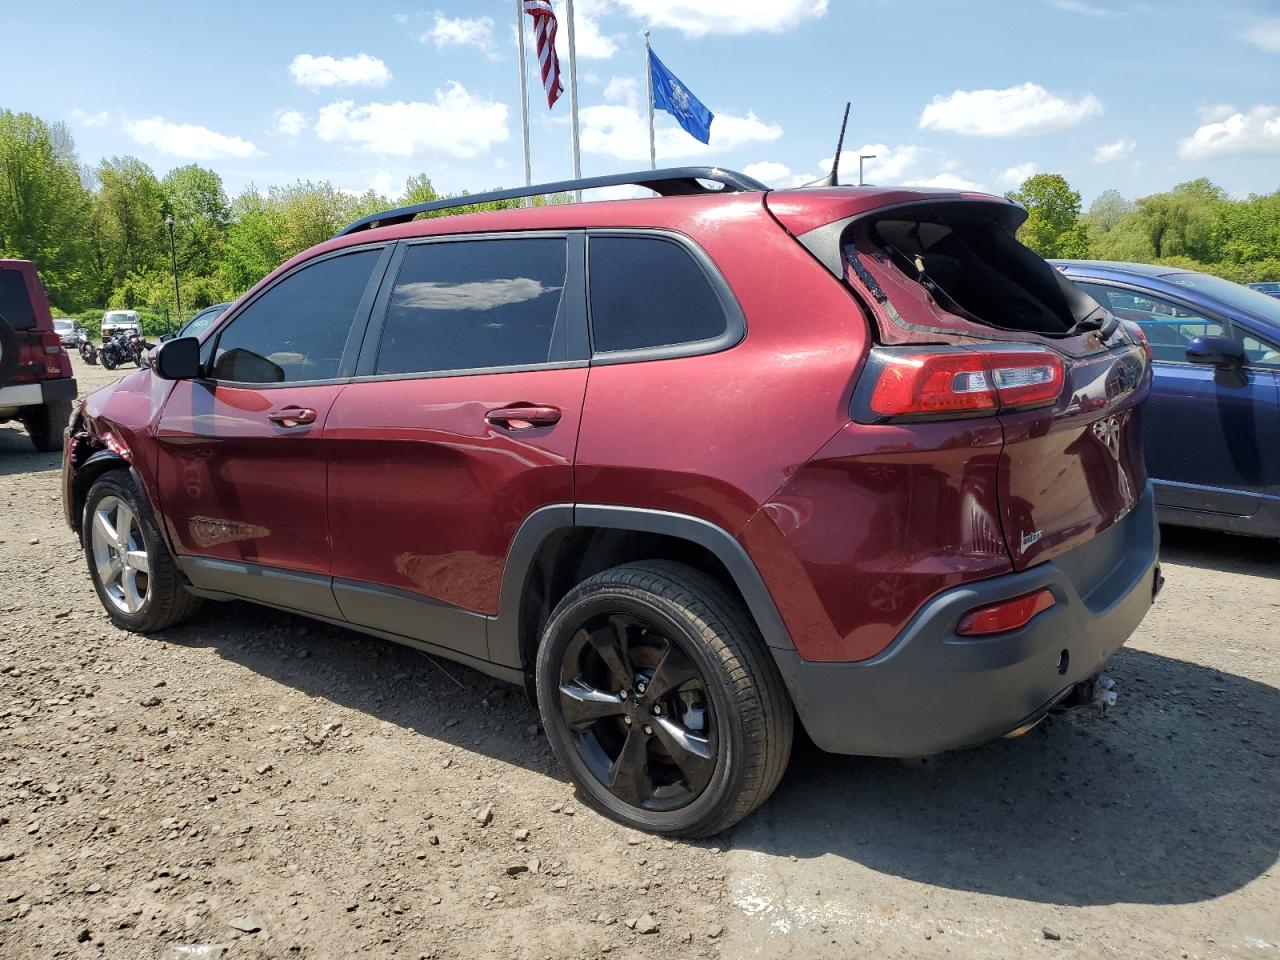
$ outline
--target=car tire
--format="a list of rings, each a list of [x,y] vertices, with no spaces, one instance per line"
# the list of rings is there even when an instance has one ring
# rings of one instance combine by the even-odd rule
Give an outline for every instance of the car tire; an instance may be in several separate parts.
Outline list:
[[[20,349],[16,333],[6,320],[0,315],[0,388],[8,385],[17,372],[20,359]]]
[[[128,470],[119,469],[105,472],[90,486],[82,517],[82,540],[91,578],[100,601],[112,621],[121,628],[140,633],[149,633],[170,627],[191,616],[200,605],[200,599],[185,589],[181,575],[158,530],[149,507]],[[109,530],[97,526],[100,512]]]
[[[572,776],[585,802],[609,818],[636,829],[671,836],[705,836],[721,832],[749,814],[771,795],[787,766],[794,733],[794,711],[780,675],[752,619],[737,598],[717,580],[693,568],[666,560],[620,564],[584,580],[559,602],[541,634],[535,677],[538,705],[553,753]]]
[[[21,421],[36,449],[43,452],[58,452],[62,450],[63,433],[69,422],[72,411],[72,400],[56,400],[39,407],[28,408],[22,413]]]

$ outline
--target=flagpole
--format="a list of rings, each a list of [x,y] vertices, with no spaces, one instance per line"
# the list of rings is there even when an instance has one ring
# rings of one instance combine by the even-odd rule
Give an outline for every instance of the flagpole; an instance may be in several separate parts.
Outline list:
[[[566,9],[569,55],[571,124],[572,134],[572,162],[574,179],[581,179],[581,172],[579,138],[578,97],[574,19],[574,7],[573,0],[566,0]],[[575,201],[581,202],[582,196],[581,190],[575,190]]]
[[[648,98],[647,97],[649,137],[649,146],[651,169],[656,169],[656,159],[654,121],[654,108],[650,42],[650,30],[644,30],[645,44],[645,73]]]
[[[519,63],[522,119],[524,172],[526,187],[531,185],[530,142],[527,85],[527,65],[525,47],[525,36],[523,0],[515,0],[518,28]],[[530,198],[526,197],[523,202],[526,207],[530,204]]]

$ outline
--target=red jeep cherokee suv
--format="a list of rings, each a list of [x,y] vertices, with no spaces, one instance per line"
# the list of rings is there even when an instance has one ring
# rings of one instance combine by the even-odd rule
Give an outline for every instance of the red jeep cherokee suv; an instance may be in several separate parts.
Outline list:
[[[820,748],[839,753],[918,757],[1023,730],[1092,676],[1140,623],[1160,582],[1152,498],[1141,455],[1139,415],[1150,377],[1143,343],[1013,237],[1025,211],[996,196],[893,188],[812,188],[771,192],[744,176],[716,169],[688,168],[541,186],[541,192],[625,182],[649,185],[660,197],[414,219],[450,200],[377,214],[293,259],[254,287],[199,337],[168,341],[146,368],[88,397],[69,431],[64,470],[67,520],[82,538],[92,579],[111,619],[128,630],[159,631],[192,614],[200,598],[251,599],[447,656],[531,690],[553,749],[592,805],[620,822],[665,834],[711,834],[737,821],[769,797],[786,767],[796,718]]]
[[[69,357],[53,324],[47,296],[33,263],[25,260],[0,259],[0,424],[16,418],[23,426],[37,450],[51,452],[59,451],[77,391]]]

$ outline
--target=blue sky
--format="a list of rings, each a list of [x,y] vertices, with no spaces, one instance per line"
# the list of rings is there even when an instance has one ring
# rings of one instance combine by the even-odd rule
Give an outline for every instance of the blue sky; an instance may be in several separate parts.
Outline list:
[[[1132,198],[1206,175],[1237,195],[1280,188],[1280,1],[994,0],[978,3],[881,0],[576,0],[584,175],[647,167],[642,30],[650,26],[654,49],[717,117],[706,148],[659,114],[659,164],[716,163],[753,173],[778,187],[818,175],[832,154],[842,103],[853,100],[844,173],[856,177],[856,152],[877,153],[867,164],[868,182],[975,186],[1000,193],[1034,170],[1062,172],[1088,200],[1110,186]],[[133,153],[160,173],[192,160],[218,170],[231,193],[300,179],[327,179],[343,189],[398,194],[407,175],[426,171],[440,190],[474,190],[523,182],[514,0],[440,0],[434,3],[233,3],[213,5],[29,3],[8,21],[0,66],[0,106],[68,123],[84,161]],[[549,113],[534,71],[529,72],[534,181],[570,176],[568,96]],[[562,20],[559,50],[567,72],[566,32]]]

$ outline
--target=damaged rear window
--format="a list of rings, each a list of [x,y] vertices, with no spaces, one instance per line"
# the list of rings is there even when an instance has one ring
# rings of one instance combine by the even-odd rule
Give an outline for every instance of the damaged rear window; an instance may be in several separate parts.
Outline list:
[[[1075,332],[1078,324],[1100,313],[1099,305],[1064,278],[1045,261],[1016,240],[1012,224],[959,205],[929,205],[894,212],[870,222],[867,235],[899,272],[922,285],[941,309],[985,327],[1065,337]]]

